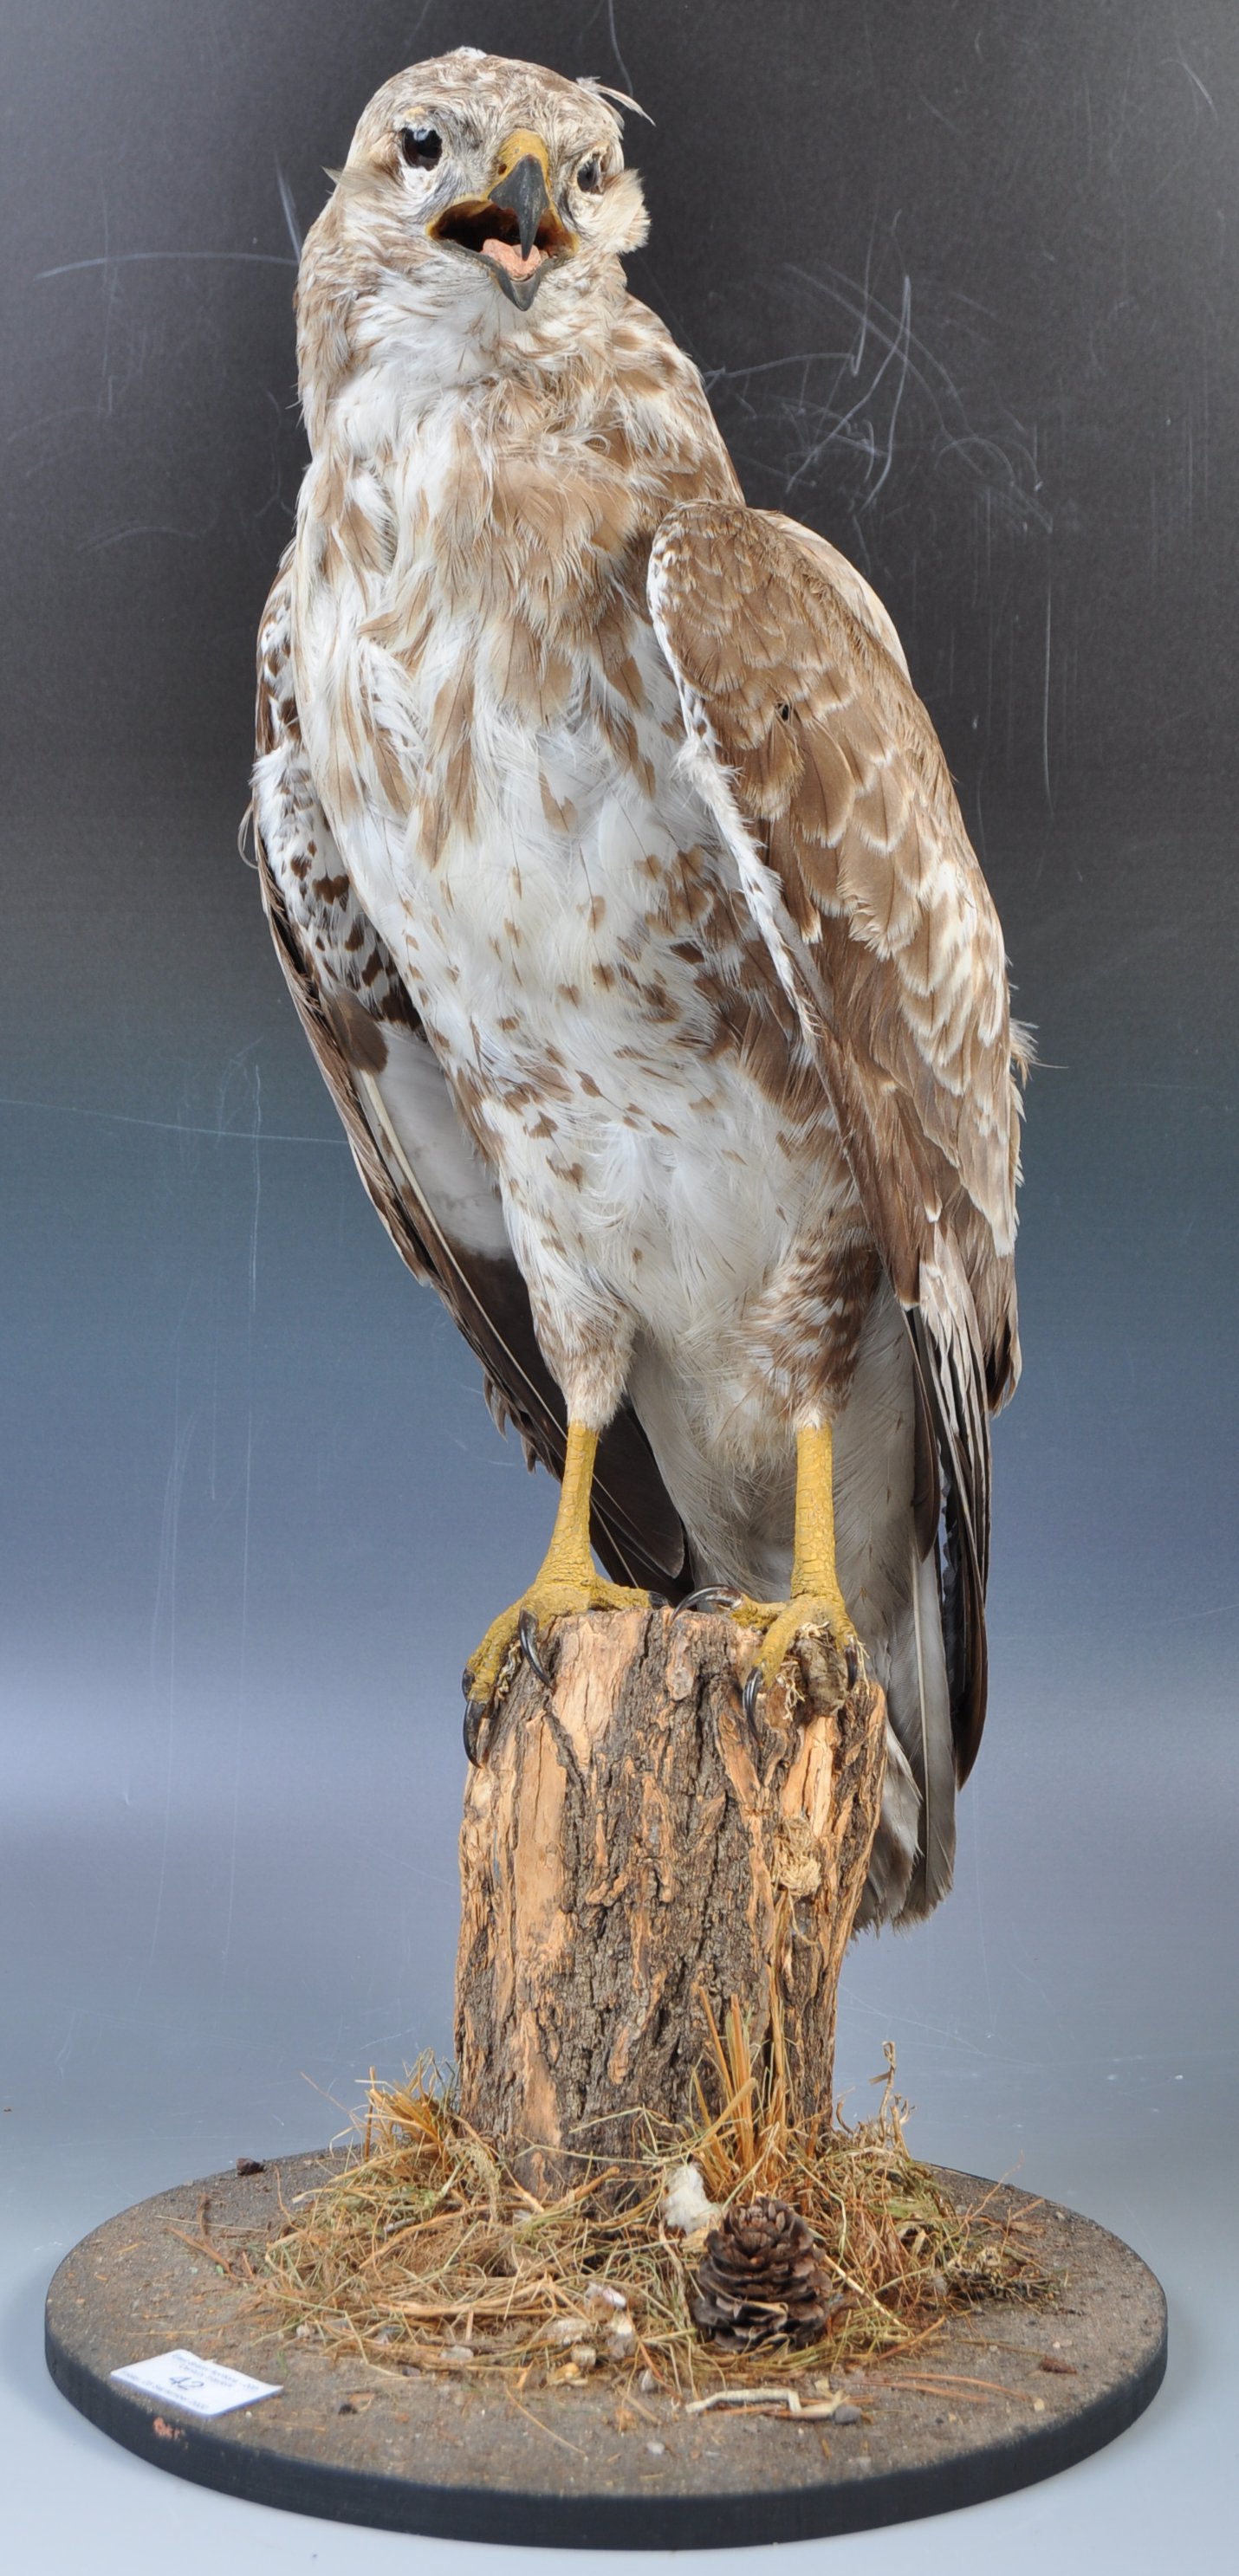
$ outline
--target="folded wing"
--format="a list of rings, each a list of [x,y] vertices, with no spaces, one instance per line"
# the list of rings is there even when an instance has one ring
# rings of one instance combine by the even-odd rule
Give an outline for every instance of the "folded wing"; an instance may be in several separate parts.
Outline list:
[[[745,892],[811,1044],[862,1205],[912,1336],[922,1421],[916,1531],[923,1561],[936,1550],[957,1779],[967,1776],[981,1734],[987,1689],[984,1608],[990,1521],[989,1412],[1014,1385],[1019,1363],[1013,1265],[1019,1104],[1012,1063],[1023,1063],[1023,1039],[1012,1032],[1000,929],[929,718],[911,686],[894,627],[866,583],[831,547],[781,515],[704,502],[675,511],[658,529],[648,578],[651,613],[680,691],[693,773],[731,848]]]

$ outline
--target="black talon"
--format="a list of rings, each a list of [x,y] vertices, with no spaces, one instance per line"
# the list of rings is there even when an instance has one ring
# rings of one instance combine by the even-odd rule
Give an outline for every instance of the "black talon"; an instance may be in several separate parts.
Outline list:
[[[679,1604],[675,1613],[676,1618],[686,1613],[704,1613],[733,1605],[742,1597],[736,1587],[725,1585],[707,1585],[693,1592]]]
[[[651,1610],[662,1611],[669,1607],[668,1599],[664,1596],[650,1592],[649,1597],[649,1605]]]
[[[756,1731],[761,1684],[760,1667],[755,1667],[748,1676],[743,1686],[742,1703],[745,1719],[752,1730]]]
[[[859,1661],[855,1642],[849,1642],[845,1654],[845,1670],[848,1689],[855,1689],[859,1674]]]
[[[518,1622],[518,1637],[521,1651],[527,1663],[539,1681],[547,1688],[551,1687],[552,1678],[540,1655],[537,1625],[531,1610],[525,1609],[520,1614]]]
[[[482,1740],[489,1709],[489,1702],[470,1697],[467,1701],[464,1717],[463,1732],[464,1747],[469,1761],[474,1767],[484,1767],[486,1754]]]

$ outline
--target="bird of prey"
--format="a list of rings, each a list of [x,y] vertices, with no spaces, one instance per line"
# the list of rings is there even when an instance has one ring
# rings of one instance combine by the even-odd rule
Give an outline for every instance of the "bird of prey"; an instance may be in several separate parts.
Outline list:
[[[557,1613],[704,1592],[761,1632],[749,1712],[804,1628],[825,1623],[886,1689],[890,1728],[882,1815],[861,1919],[913,1920],[950,1885],[955,1790],[973,1762],[985,1710],[990,1410],[1018,1374],[1013,1258],[1021,1034],[1012,1031],[1001,933],[934,734],[884,606],[830,543],[779,513],[747,508],[694,365],[626,286],[621,261],[647,231],[641,187],[622,159],[620,99],[601,85],[463,48],[394,77],[366,107],[331,198],[306,237],[297,293],[300,387],[310,451],[295,527],[260,628],[253,817],[264,901],[283,968],[371,1197],[409,1267],[434,1284],[482,1363],[493,1412],[562,1483],[549,1553],[525,1596],[492,1624],[466,1671],[470,1751],[519,1650]]]

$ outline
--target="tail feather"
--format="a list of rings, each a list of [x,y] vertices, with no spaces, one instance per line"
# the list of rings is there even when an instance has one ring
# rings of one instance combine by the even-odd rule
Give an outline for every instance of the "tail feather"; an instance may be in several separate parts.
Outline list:
[[[906,1752],[919,1794],[917,1853],[896,1921],[910,1922],[925,1916],[951,1888],[955,1849],[955,1775],[950,1692],[944,1648],[936,1565],[933,1552],[922,1558],[914,1538],[909,1551],[908,1604],[892,1641],[889,1704],[891,1724]]]
[[[893,1727],[888,1726],[886,1767],[879,1823],[856,1923],[856,1930],[878,1928],[883,1922],[898,1922],[902,1917],[917,1860],[921,1801],[914,1774]]]
[[[963,1784],[975,1759],[985,1719],[987,1691],[985,1605],[990,1529],[990,1452],[987,1403],[979,1334],[971,1292],[951,1237],[938,1234],[932,1256],[921,1261],[920,1304],[907,1318],[918,1370],[934,1423],[941,1481],[942,1545],[938,1566],[943,1631],[950,1682],[957,1783]]]

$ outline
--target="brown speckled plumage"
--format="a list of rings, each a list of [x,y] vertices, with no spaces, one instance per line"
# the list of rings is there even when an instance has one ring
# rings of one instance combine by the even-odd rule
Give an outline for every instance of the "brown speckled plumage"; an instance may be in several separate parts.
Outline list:
[[[265,899],[279,953],[372,1197],[410,1267],[433,1280],[483,1361],[496,1412],[558,1473],[565,1411],[603,1435],[594,1539],[615,1571],[673,1593],[709,1576],[768,1591],[786,1575],[795,1433],[833,1421],[843,1593],[891,1703],[889,1788],[870,1887],[870,1916],[924,1912],[950,1881],[953,1784],[971,1762],[984,1712],[989,1408],[1018,1370],[1012,1261],[1018,1121],[1001,935],[934,736],[881,603],[823,538],[744,503],[693,365],[625,287],[619,259],[645,232],[639,185],[623,166],[618,116],[597,87],[465,50],[400,75],[367,108],[333,197],[307,239],[298,293],[300,362],[312,464],[261,636],[255,818]],[[545,266],[520,310],[509,280],[541,251],[470,249],[452,210],[485,208],[507,135],[533,132],[548,192]],[[435,134],[434,166],[409,168],[403,135]]]

